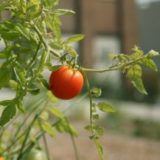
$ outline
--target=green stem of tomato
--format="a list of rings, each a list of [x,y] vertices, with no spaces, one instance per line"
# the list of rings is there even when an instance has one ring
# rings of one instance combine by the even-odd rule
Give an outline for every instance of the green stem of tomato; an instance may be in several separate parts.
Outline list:
[[[28,137],[32,128],[32,127],[37,119],[38,118],[38,114],[36,114],[31,123],[25,136],[25,138],[20,149],[17,160],[21,160],[21,159],[23,155],[23,150],[25,147],[26,143],[28,139]]]
[[[36,60],[38,53],[39,50],[41,45],[41,41],[40,41],[37,47],[35,54],[34,54],[32,59],[28,65],[28,69],[27,67],[28,71],[33,65],[36,61]]]
[[[81,67],[81,70],[87,72],[94,72],[101,73],[106,72],[113,71],[121,69],[126,66],[131,65],[138,62],[139,61],[145,58],[147,56],[145,55],[143,56],[142,56],[136,59],[128,61],[129,62],[124,63],[120,63],[113,65],[112,65],[107,68],[103,69],[93,69],[89,68]]]
[[[47,159],[50,160],[50,155],[47,141],[45,134],[42,135],[42,136],[45,148],[46,153],[47,155]],[[43,131],[41,122],[42,121],[38,120],[39,126],[41,130],[42,131]]]
[[[39,116],[44,110],[48,102],[49,101],[46,101],[43,107],[40,111],[40,112],[37,113],[34,117],[30,124],[28,130],[27,128],[27,132],[22,145],[19,151],[19,154],[17,160],[20,160],[23,155],[23,151],[25,148],[27,141],[29,135],[32,128],[32,127]]]
[[[27,131],[28,129],[28,128],[23,131],[19,136],[17,136],[19,132],[20,134],[20,131],[24,125],[25,123],[26,125],[26,121],[30,118],[32,114],[29,114],[24,120],[18,128],[15,133],[13,137],[14,139],[10,145],[5,149],[8,153],[12,147],[15,146],[16,142],[17,144],[20,138],[21,139]],[[38,106],[42,104],[44,100],[42,99],[41,99],[34,105],[37,106]],[[35,107],[31,110],[31,113],[35,112],[35,111],[39,108]],[[16,137],[18,138],[15,138]]]
[[[85,75],[86,84],[88,92],[89,97],[90,109],[90,124],[92,133],[93,135],[93,114],[92,110],[93,100],[92,98],[90,85],[87,75],[83,72],[84,77]]]
[[[30,151],[30,147],[31,149],[35,144],[35,142],[33,142],[26,144],[25,148],[26,147],[23,152],[22,154],[25,154],[29,149]],[[35,141],[38,141],[45,133],[45,131],[42,131],[38,133],[35,138]],[[53,127],[57,125],[61,120],[58,120],[52,124]]]
[[[75,139],[73,135],[70,135],[72,143],[73,149],[74,149],[75,157],[76,160],[80,160],[79,157],[78,150],[76,144]]]
[[[25,148],[22,154],[24,154],[30,150],[30,148],[32,148],[35,144],[35,142],[28,142],[25,146]],[[38,141],[45,133],[43,130],[42,131],[38,133],[35,137],[35,141]],[[26,129],[14,142],[11,146],[8,147],[11,147],[15,145],[15,144],[18,140],[19,139],[24,135],[25,132],[26,134]],[[60,123],[61,120],[56,120],[56,121],[52,123],[52,125],[53,127],[57,125],[59,123]],[[10,155],[14,155],[15,153],[19,152],[19,149],[17,149],[17,150],[11,153],[10,154]],[[84,95],[81,99],[81,100],[85,98],[87,95]],[[74,106],[76,105],[74,104],[79,102],[79,99],[78,102],[74,102],[72,105]],[[77,151],[74,153],[78,155],[78,151]],[[64,112],[68,111],[66,108]],[[69,108],[71,108],[71,106],[70,104]],[[74,143],[73,141],[72,143]],[[76,145],[75,146],[76,148]]]
[[[68,128],[70,131],[70,136],[73,148],[75,156],[75,160],[79,160],[79,158],[80,160],[78,151],[75,140],[74,135],[73,135],[69,125],[69,121],[66,117],[65,121],[66,120],[68,127]]]
[[[33,23],[35,22],[31,22],[30,24],[34,29],[39,37],[40,40],[43,44],[47,52],[50,52],[50,49],[49,48],[44,38],[43,37],[42,33],[41,32],[37,26],[35,26],[37,25]],[[56,53],[52,51],[51,52],[52,54],[56,57],[61,58],[59,57],[61,56]]]
[[[92,96],[91,91],[89,80],[86,74],[86,72],[85,74],[83,70],[83,75],[85,75],[86,83],[89,95],[90,107],[90,121],[91,133],[91,137],[93,137],[93,140],[96,146],[96,147],[98,154],[100,160],[103,160],[103,155],[101,151],[100,153],[99,143],[98,139],[94,138],[95,134],[94,130],[93,126],[94,128],[93,115],[93,109],[92,111],[93,105],[93,100]]]

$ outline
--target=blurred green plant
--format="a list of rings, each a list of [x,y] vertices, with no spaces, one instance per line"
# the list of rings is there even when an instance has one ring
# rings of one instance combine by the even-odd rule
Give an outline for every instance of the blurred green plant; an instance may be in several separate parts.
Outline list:
[[[117,110],[115,114],[110,114],[105,117],[105,118],[100,121],[103,126],[112,133],[113,132],[117,134],[118,133],[136,137],[138,137],[155,140],[160,140],[160,122],[157,120],[147,119],[132,117],[132,118],[127,115],[120,110]],[[106,122],[108,123],[105,123]]]

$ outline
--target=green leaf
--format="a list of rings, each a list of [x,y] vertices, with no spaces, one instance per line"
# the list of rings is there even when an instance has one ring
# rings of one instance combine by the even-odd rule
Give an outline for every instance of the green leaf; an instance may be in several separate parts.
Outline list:
[[[92,116],[94,120],[98,120],[99,119],[99,115],[95,113],[96,114],[92,114],[94,115]]]
[[[56,127],[56,129],[60,132],[65,132],[70,134],[74,136],[77,136],[78,134],[77,130],[73,127],[74,126],[70,124],[66,118],[65,118],[63,119],[62,119],[57,123],[55,127]]]
[[[98,139],[96,140],[95,141],[96,147],[98,152],[99,158],[101,160],[105,159],[103,157],[103,147],[101,143],[100,143]]]
[[[9,80],[9,87],[13,89],[17,89],[18,83],[14,80]]]
[[[44,120],[47,121],[49,119],[49,115],[48,112],[44,111],[40,114],[40,116],[39,117]]]
[[[122,63],[124,62],[128,62],[129,60],[129,56],[125,54],[121,54],[123,53],[119,54],[115,54],[112,59]]]
[[[3,111],[0,119],[0,126],[3,126],[8,122],[15,116],[16,112],[16,106],[12,105],[7,106]]]
[[[61,28],[60,30],[61,26],[61,22],[58,16],[54,16],[53,19],[52,24],[53,32],[58,42],[60,42],[61,38]]]
[[[103,135],[104,133],[104,129],[101,127],[97,125],[89,125],[85,126],[85,129],[89,131],[90,133],[95,134],[90,137],[92,139],[96,138],[94,139],[96,139]]]
[[[63,65],[56,65],[52,66],[48,66],[49,70],[52,71],[56,71]]]
[[[36,95],[40,93],[40,89],[38,88],[28,88],[28,92],[32,94],[32,95]]]
[[[59,1],[60,0],[42,0],[42,2],[46,7],[51,8],[52,8],[58,5]]]
[[[78,133],[74,126],[68,123],[68,129],[66,131],[70,134],[74,136],[77,136],[78,134]]]
[[[3,23],[0,25],[0,33],[1,37],[5,40],[9,40],[10,41],[14,40],[19,37],[19,33],[15,30],[15,24],[9,21],[7,21]]]
[[[100,110],[103,112],[115,112],[115,110],[112,105],[109,104],[105,102],[99,102],[97,105],[97,106],[99,109]]]
[[[68,15],[72,15],[76,13],[75,12],[71,10],[67,9],[56,9],[55,11],[54,9],[54,14],[56,14],[58,16]]]
[[[137,65],[132,66],[127,70],[127,74],[126,75],[129,80],[132,80],[137,78],[141,78],[142,76],[142,70],[141,66],[136,64]]]
[[[13,100],[6,100],[0,101],[0,105],[5,106],[6,106],[10,105],[14,103],[15,99],[11,99]]]
[[[67,44],[80,41],[81,40],[84,38],[84,35],[80,34],[76,34],[78,35],[74,35],[70,37],[66,40],[65,41],[66,45]]]
[[[48,91],[47,94],[48,99],[52,102],[54,103],[57,102],[57,98],[53,95],[51,91]]]
[[[7,66],[4,66],[0,67],[0,88],[7,86],[9,84],[10,76],[10,70]]]
[[[94,88],[91,89],[91,95],[95,97],[100,97],[102,93],[102,90],[99,88],[94,87]]]
[[[7,58],[7,54],[4,52],[0,52],[0,59],[2,59]]]
[[[73,57],[77,57],[78,55],[77,51],[71,46],[64,44],[63,47],[65,51]]]
[[[135,58],[135,59],[144,55],[144,52],[136,46],[132,49],[133,53],[134,54],[129,55],[133,58]]]
[[[42,76],[40,76],[39,79],[40,83],[41,81],[42,86],[46,88],[47,89],[49,89],[49,85],[47,80]]]
[[[126,77],[130,80],[133,85],[139,92],[143,94],[147,94],[147,90],[146,92],[142,79],[142,70],[141,66],[136,64],[136,65],[130,67],[127,72]]]
[[[160,55],[159,52],[152,50],[151,49],[147,55],[148,58],[152,58],[156,56]]]
[[[151,59],[150,58],[147,58],[143,59],[142,63],[143,61],[143,65],[144,65],[149,68],[157,72],[158,70],[156,63]]]
[[[141,78],[134,78],[136,79],[132,79],[131,82],[136,89],[141,93],[147,95],[147,92],[144,86],[143,82]]]
[[[40,121],[42,129],[52,137],[56,136],[55,135],[55,130],[53,126],[48,122],[44,120],[41,119]]]
[[[30,34],[28,32],[30,31],[25,28],[23,28],[25,27],[19,24],[17,24],[17,26],[15,28],[22,36],[29,40],[30,40],[30,37],[28,35]]]
[[[63,119],[64,117],[63,111],[62,113],[58,108],[52,107],[53,108],[49,108],[50,113],[54,114],[52,115],[58,118]]]

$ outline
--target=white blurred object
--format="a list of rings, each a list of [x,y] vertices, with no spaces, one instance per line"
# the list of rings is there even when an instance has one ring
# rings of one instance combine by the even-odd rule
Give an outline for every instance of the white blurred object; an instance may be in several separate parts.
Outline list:
[[[8,99],[13,99],[15,96],[15,92],[10,90],[11,89],[3,88],[1,89],[0,90],[0,101]]]
[[[139,4],[144,4],[149,3],[156,2],[160,1],[160,0],[137,0],[135,1]]]
[[[1,38],[0,41],[0,51],[3,51],[5,47],[5,44],[3,40]]]
[[[93,47],[94,63],[94,67],[96,68],[103,69],[108,67],[112,65],[111,54],[117,54],[120,52],[121,44],[119,37],[114,35],[99,35],[95,37],[93,41]],[[115,72],[108,72],[97,76],[97,74],[96,73],[95,79],[100,83],[106,83],[111,85],[116,88],[120,85],[121,81],[120,73],[117,71],[113,71]]]
[[[151,3],[158,2],[160,2],[160,0],[136,0],[137,5],[141,8],[144,9],[146,9],[150,7]]]

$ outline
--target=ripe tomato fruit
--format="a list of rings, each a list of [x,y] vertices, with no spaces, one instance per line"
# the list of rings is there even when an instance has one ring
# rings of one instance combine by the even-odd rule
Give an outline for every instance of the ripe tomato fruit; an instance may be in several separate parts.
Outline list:
[[[46,154],[41,150],[36,149],[32,149],[24,158],[23,160],[47,160]]]
[[[54,71],[51,73],[49,83],[50,89],[54,95],[58,98],[63,99],[65,100],[70,99],[78,95],[80,92],[83,86],[84,80],[82,73],[78,70],[73,68],[71,68],[68,66],[61,66],[58,70]]]
[[[0,160],[6,160],[2,157],[0,157]]]

